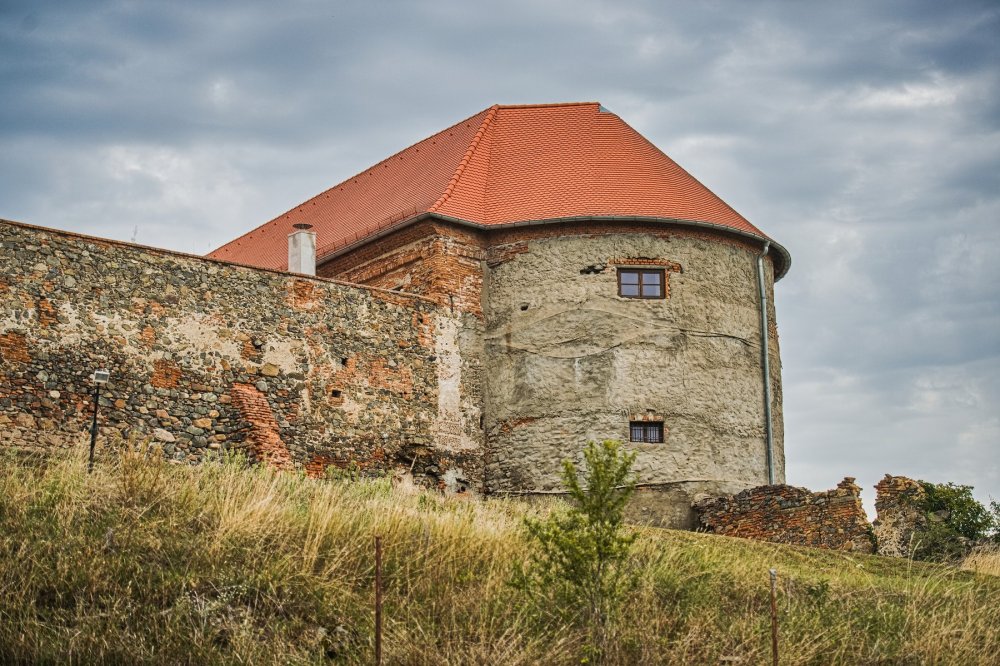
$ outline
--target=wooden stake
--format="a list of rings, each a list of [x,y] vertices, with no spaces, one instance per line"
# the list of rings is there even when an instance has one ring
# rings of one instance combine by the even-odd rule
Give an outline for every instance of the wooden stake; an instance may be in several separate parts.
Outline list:
[[[375,662],[376,666],[381,666],[382,662],[382,545],[380,536],[375,536]]]
[[[773,666],[778,666],[779,662],[778,649],[778,636],[777,613],[776,590],[776,579],[777,573],[776,569],[772,568],[769,570],[770,580],[770,599],[771,621],[771,637]]]

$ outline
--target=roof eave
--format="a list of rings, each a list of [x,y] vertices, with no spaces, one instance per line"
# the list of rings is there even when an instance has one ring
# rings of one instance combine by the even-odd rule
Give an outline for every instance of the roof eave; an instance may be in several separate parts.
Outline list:
[[[540,219],[491,224],[484,224],[433,212],[422,212],[380,229],[372,234],[330,251],[317,257],[317,267],[360,247],[418,222],[428,219],[435,219],[482,231],[489,231],[495,229],[511,228],[582,222],[609,221],[628,221],[700,228],[744,238],[761,243],[770,242],[769,254],[773,252],[777,259],[774,279],[775,283],[787,274],[791,264],[791,255],[785,247],[773,240],[761,234],[757,234],[710,222],[653,216],[590,215]]]

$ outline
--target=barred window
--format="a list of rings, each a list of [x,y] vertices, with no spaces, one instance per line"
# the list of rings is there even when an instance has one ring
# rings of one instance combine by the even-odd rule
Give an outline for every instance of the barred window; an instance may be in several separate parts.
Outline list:
[[[619,296],[627,298],[636,298],[651,299],[664,298],[664,291],[665,275],[663,269],[618,269]]]
[[[663,431],[664,425],[662,421],[658,422],[632,421],[630,424],[630,442],[663,443]]]

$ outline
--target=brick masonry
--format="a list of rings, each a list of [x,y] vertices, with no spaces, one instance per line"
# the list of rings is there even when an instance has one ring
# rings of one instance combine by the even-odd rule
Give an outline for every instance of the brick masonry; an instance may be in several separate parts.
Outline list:
[[[111,381],[101,395],[100,421],[101,443],[116,437],[146,439],[161,444],[165,455],[176,461],[198,462],[218,451],[243,451],[251,457],[320,474],[330,465],[413,474],[417,482],[460,490],[481,487],[481,437],[476,354],[462,352],[463,322],[449,310],[423,297],[272,271],[0,221],[0,446],[34,449],[85,445],[92,399],[91,372],[100,366],[111,370]]]
[[[787,485],[761,486],[733,495],[702,500],[695,505],[700,527],[709,532],[735,537],[864,553],[874,553],[874,538],[861,502],[860,489],[849,476],[838,484],[834,490],[812,493],[806,489]]]
[[[699,529],[729,536],[866,553],[874,552],[880,555],[894,557],[910,557],[915,544],[929,525],[929,518],[919,507],[926,494],[920,482],[906,477],[887,475],[875,485],[877,519],[870,525],[861,504],[860,491],[853,478],[847,478],[831,491],[813,493],[805,489],[784,485],[762,486],[733,495],[705,498],[694,504]]]
[[[289,451],[281,438],[279,427],[265,394],[252,385],[246,384],[234,383],[231,388],[232,401],[246,427],[246,436],[244,441],[248,444],[249,454],[256,461],[265,463],[280,469],[288,469],[292,467]],[[324,470],[311,470],[311,474],[318,475]]]
[[[323,263],[318,268],[318,274],[362,284],[424,295],[450,310],[470,313],[478,318],[482,318],[481,297],[483,282],[482,263],[486,256],[485,233],[442,222],[425,221],[417,223],[351,252]]]

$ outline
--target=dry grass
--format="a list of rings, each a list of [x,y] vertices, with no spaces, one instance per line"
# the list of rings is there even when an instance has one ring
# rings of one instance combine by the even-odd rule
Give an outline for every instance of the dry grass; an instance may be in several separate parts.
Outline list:
[[[0,459],[0,663],[372,663],[372,536],[384,536],[386,583],[386,664],[580,664],[586,631],[556,624],[508,585],[513,563],[526,552],[521,519],[531,508],[508,501],[468,502],[425,493],[401,494],[384,481],[322,482],[233,463],[180,467],[128,453],[118,461],[105,461],[89,476],[82,459],[53,459],[42,464]],[[759,543],[683,532],[643,529],[634,554],[642,582],[617,619],[608,661],[618,664],[657,664],[766,663],[769,658],[767,568],[779,569],[782,664],[996,664],[1000,619],[1000,579],[951,568]]]
[[[1000,545],[993,545],[978,548],[965,558],[960,567],[965,570],[972,571],[978,574],[986,574],[996,576],[1000,576]]]

